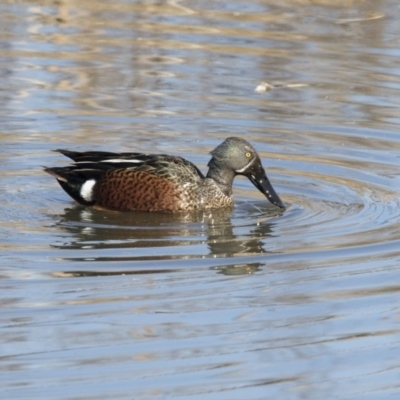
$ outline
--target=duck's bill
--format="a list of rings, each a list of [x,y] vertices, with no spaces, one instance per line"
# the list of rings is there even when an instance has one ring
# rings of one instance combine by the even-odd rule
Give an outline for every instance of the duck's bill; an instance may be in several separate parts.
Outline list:
[[[264,171],[261,172],[256,175],[252,174],[248,176],[250,180],[254,185],[254,186],[258,188],[260,192],[264,194],[271,203],[281,208],[282,210],[286,208],[284,204],[280,198],[275,191],[266,175]]]

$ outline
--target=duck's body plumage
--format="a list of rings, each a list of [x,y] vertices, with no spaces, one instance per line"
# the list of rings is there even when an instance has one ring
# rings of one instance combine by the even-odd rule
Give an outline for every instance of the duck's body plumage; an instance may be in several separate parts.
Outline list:
[[[162,154],[91,152],[77,152],[65,150],[56,150],[74,161],[74,165],[58,168],[45,168],[45,171],[54,176],[66,192],[80,204],[130,212],[134,210],[171,212],[203,210],[233,206],[232,185],[234,176],[240,174],[248,176],[258,189],[263,192],[272,203],[284,208],[283,204],[269,182],[257,153],[247,141],[237,138],[228,138],[210,154],[214,155],[209,163],[209,171],[206,177],[193,163],[180,157]]]

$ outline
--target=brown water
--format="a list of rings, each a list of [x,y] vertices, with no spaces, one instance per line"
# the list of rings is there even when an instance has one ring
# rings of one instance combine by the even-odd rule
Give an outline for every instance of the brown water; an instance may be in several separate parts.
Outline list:
[[[286,399],[398,399],[400,395],[400,7],[397,1],[271,1],[71,1],[21,1],[0,3],[0,249],[1,303],[0,397],[6,399]],[[258,149],[277,192],[289,206],[284,213],[271,206],[245,178],[235,180],[235,210],[176,215],[107,212],[77,206],[40,167],[62,165],[67,161],[53,149],[161,152],[185,156],[205,171],[209,152],[226,137],[235,135],[249,140]],[[254,91],[264,81],[273,87],[264,93]]]

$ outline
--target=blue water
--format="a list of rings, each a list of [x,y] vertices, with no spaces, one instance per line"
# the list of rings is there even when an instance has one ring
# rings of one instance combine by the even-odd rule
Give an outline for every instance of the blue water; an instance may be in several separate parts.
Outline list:
[[[0,397],[7,399],[267,399],[353,399],[374,400],[399,399],[400,188],[399,31],[400,6],[393,0],[356,2],[345,1],[304,3],[288,1],[188,2],[7,2],[0,5],[0,278],[0,344]],[[274,207],[244,178],[235,179],[235,209],[191,214],[120,213],[81,207],[66,195],[53,178],[42,172],[42,166],[63,166],[69,161],[51,150],[61,148],[76,150],[135,151],[176,154],[189,159],[206,172],[209,152],[230,135],[248,139],[259,152],[274,187],[288,207],[284,212]],[[263,82],[271,86],[266,92],[254,91]]]

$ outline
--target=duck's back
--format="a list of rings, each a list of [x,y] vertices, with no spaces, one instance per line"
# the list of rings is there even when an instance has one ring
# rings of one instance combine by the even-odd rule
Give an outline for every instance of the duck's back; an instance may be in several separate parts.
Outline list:
[[[113,163],[115,167],[107,171],[95,187],[94,195],[97,205],[102,207],[124,210],[162,211],[175,212],[185,210],[192,210],[198,202],[198,190],[205,178],[199,169],[192,163],[180,157],[164,155],[152,155],[136,154],[132,157],[129,153],[129,160],[111,158],[104,163],[108,164]]]
[[[180,157],[165,155],[152,155],[140,153],[78,152],[72,152],[64,150],[57,150],[75,161],[74,165],[62,168],[50,168],[46,170],[56,177],[63,188],[76,200],[84,204],[88,204],[110,209],[123,210],[163,211],[172,212],[209,208],[214,207],[210,198],[215,190],[197,167],[192,163]]]

